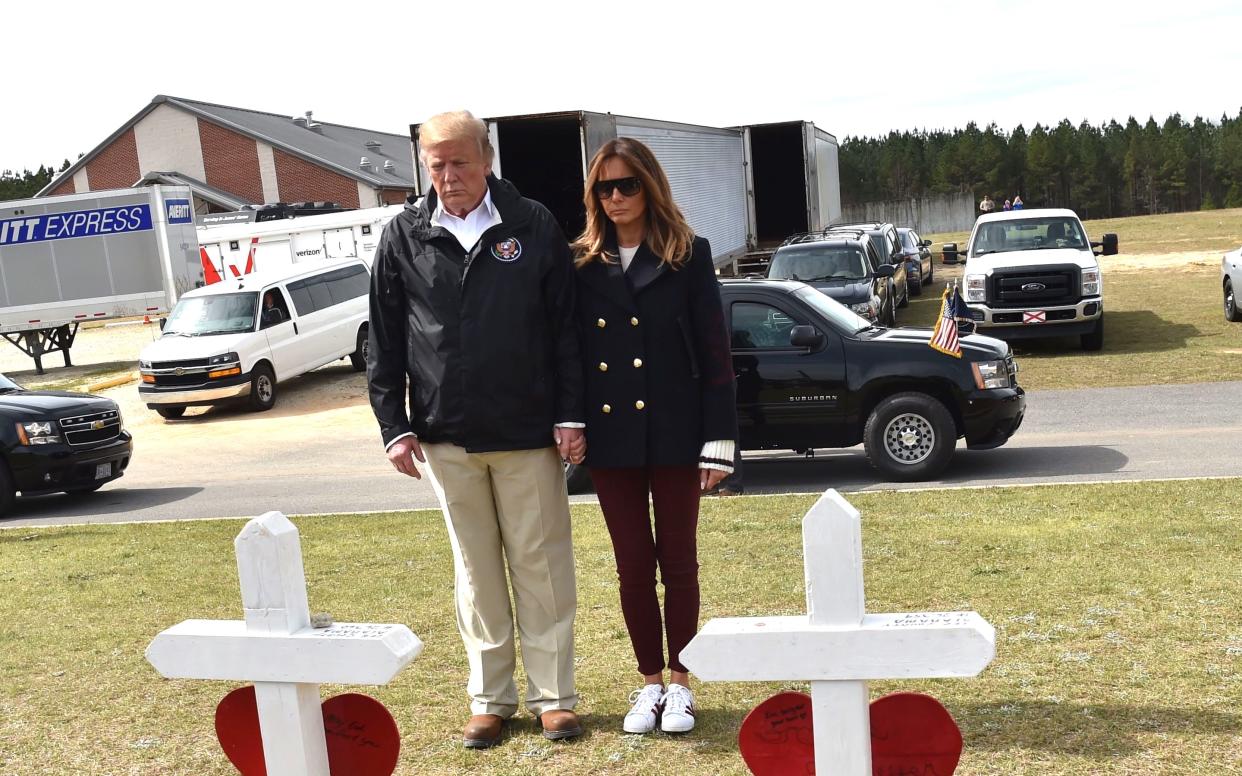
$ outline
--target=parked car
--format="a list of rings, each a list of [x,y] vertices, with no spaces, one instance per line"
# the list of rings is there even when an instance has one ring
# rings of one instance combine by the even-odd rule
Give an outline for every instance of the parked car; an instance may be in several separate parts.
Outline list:
[[[933,282],[933,264],[930,240],[924,240],[911,228],[897,228],[900,244],[900,258],[906,262],[908,289],[913,296],[921,296],[923,287],[929,285]]]
[[[1224,299],[1224,312],[1226,320],[1232,322],[1242,322],[1242,310],[1240,310],[1235,288],[1242,288],[1242,247],[1224,255],[1222,261],[1222,284]]]
[[[1022,424],[1026,403],[1011,350],[1004,341],[973,334],[960,337],[961,359],[946,355],[928,347],[931,329],[878,327],[807,284],[790,281],[747,279],[722,281],[721,293],[730,327],[741,449],[746,450],[785,449],[803,452],[817,448],[846,448],[862,443],[869,462],[888,481],[932,480],[944,471],[962,437],[969,449],[991,449],[1005,444]],[[588,484],[582,467],[568,467],[570,489],[576,492]]]
[[[89,493],[122,476],[132,457],[132,437],[124,428],[119,406],[111,400],[93,395],[60,391],[28,391],[0,373],[0,517],[7,515],[13,507],[17,493],[28,496],[59,492]]]
[[[767,271],[767,278],[806,282],[856,313],[879,325],[896,326],[895,300],[892,290],[893,265],[882,263],[871,240],[862,233],[809,233],[790,237],[774,252]]]
[[[909,292],[905,262],[900,259],[901,246],[896,227],[890,223],[876,222],[862,222],[858,223],[832,225],[826,232],[833,232],[837,233],[855,231],[867,235],[874,245],[882,263],[894,265],[893,286],[898,308],[905,308],[909,303]]]
[[[165,322],[161,337],[141,351],[139,363],[142,380],[138,388],[141,400],[165,418],[180,418],[188,407],[244,399],[254,410],[266,410],[275,405],[278,383],[335,360],[348,357],[355,370],[365,370],[370,274],[363,260],[302,264],[267,273],[258,272],[213,284],[184,294]]]
[[[1009,339],[1078,336],[1082,350],[1100,351],[1104,340],[1104,303],[1102,271],[1097,256],[1115,255],[1119,248],[1117,234],[1104,234],[1101,242],[1090,242],[1079,218],[1072,210],[1051,208],[1003,212],[980,216],[971,233],[964,273],[964,297],[969,313],[981,331],[995,337]],[[959,254],[955,243],[944,244],[946,260]]]

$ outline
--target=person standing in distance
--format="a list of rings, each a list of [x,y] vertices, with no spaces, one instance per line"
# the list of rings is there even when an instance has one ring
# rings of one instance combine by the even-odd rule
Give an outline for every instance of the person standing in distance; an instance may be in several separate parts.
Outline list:
[[[518,710],[509,574],[527,682],[525,702],[549,739],[571,738],[583,732],[576,713],[573,625],[576,603],[572,536],[562,461],[582,462],[584,453],[581,362],[573,319],[575,279],[567,240],[549,211],[491,174],[493,153],[485,124],[466,111],[436,114],[419,128],[420,157],[434,189],[419,203],[413,200],[384,230],[373,262],[368,361],[369,395],[390,463],[401,474],[421,478],[415,461],[427,463],[443,511],[454,556],[456,617],[471,668],[467,685],[472,715],[463,732],[465,748],[488,748],[500,742],[505,722]]]
[[[694,703],[686,667],[678,660],[681,651],[697,631],[700,600],[696,536],[700,495],[714,488],[733,468],[737,430],[732,362],[721,297],[708,241],[695,236],[673,200],[666,175],[649,148],[637,140],[620,138],[604,143],[591,162],[584,194],[587,227],[574,244],[578,283],[578,315],[586,380],[588,465],[614,548],[623,613],[644,685],[630,694],[632,707],[622,722],[625,733],[648,733],[659,723],[664,732],[685,733],[694,727]],[[664,588],[663,620],[656,585],[657,568]],[[664,669],[669,668],[669,685],[664,689]]]

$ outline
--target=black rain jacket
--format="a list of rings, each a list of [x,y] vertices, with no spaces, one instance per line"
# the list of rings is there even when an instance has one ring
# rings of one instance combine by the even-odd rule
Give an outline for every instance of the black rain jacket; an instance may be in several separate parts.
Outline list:
[[[438,201],[433,189],[419,204],[412,198],[384,230],[373,261],[367,370],[371,405],[379,423],[384,445],[410,430],[425,442],[452,442],[474,453],[551,447],[555,423],[583,422],[581,365],[574,323],[575,277],[568,244],[556,220],[543,205],[523,197],[511,183],[488,176],[489,194],[503,222],[489,229],[468,253],[449,231],[430,223]]]

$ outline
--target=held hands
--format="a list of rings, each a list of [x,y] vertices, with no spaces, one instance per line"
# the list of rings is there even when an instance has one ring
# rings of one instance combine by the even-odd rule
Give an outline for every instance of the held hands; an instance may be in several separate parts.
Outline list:
[[[414,463],[415,457],[421,463],[425,463],[425,457],[421,445],[416,436],[408,436],[402,438],[391,445],[386,452],[387,457],[397,471],[420,480],[421,475]]]
[[[711,468],[700,468],[700,483],[701,491],[706,492],[713,489],[729,475],[722,470]]]
[[[554,427],[553,436],[557,446],[559,454],[562,460],[574,464],[581,464],[585,458],[586,444],[584,430],[580,428],[570,428]]]

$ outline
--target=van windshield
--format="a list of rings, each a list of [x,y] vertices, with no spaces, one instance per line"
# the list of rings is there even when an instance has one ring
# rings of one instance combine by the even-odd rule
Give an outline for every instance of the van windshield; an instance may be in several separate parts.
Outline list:
[[[858,248],[848,246],[803,245],[781,248],[772,256],[768,278],[803,281],[823,281],[837,279],[857,280],[867,277],[866,261],[863,254]]]
[[[182,298],[169,315],[162,335],[202,336],[250,332],[255,330],[257,295],[254,291]]]

